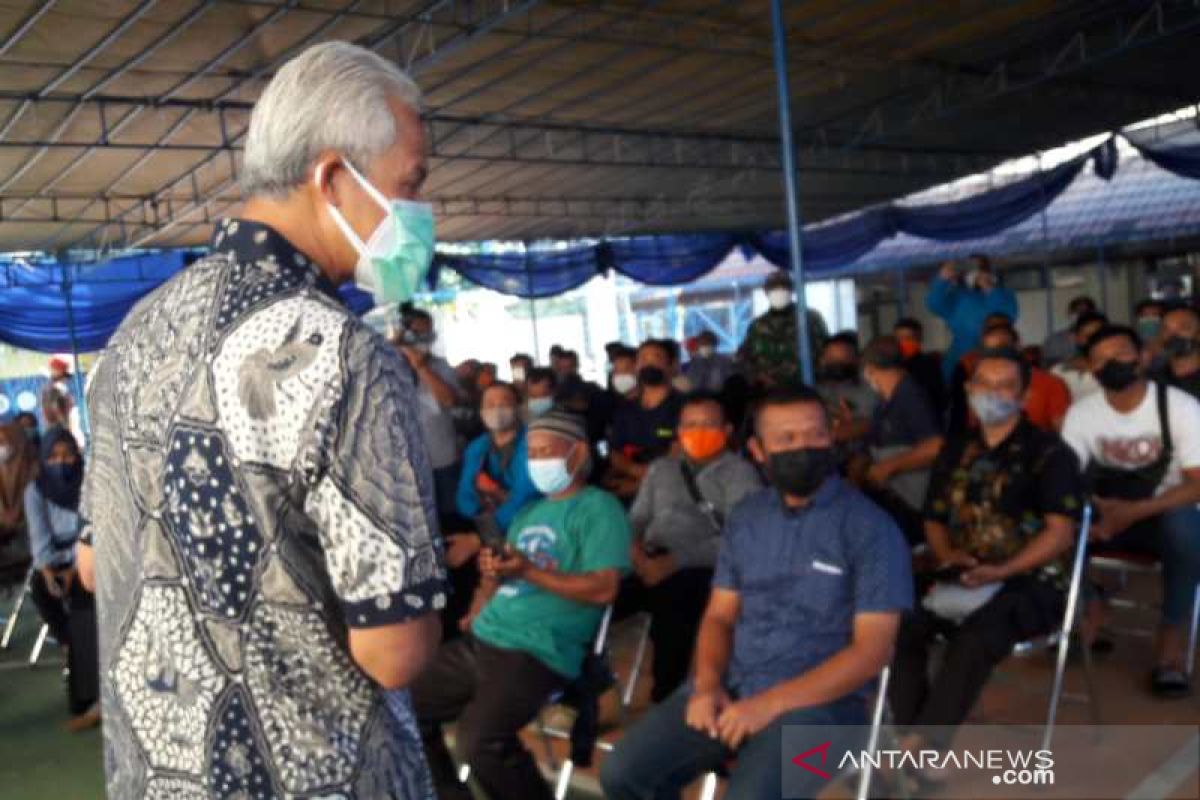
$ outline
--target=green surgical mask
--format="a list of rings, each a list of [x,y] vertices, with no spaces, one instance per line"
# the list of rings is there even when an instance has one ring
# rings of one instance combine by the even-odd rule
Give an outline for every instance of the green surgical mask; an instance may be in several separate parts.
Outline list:
[[[359,255],[354,281],[360,288],[372,294],[377,304],[401,303],[413,298],[430,267],[434,250],[435,228],[432,206],[427,203],[398,199],[389,199],[367,181],[349,162],[344,161],[346,168],[364,189],[387,212],[365,245],[336,207],[329,207],[335,221]]]

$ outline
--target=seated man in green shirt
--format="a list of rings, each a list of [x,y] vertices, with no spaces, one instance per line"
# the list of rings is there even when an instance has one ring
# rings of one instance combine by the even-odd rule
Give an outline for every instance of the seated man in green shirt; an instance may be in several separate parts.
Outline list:
[[[557,409],[529,422],[527,437],[530,478],[545,498],[519,511],[509,528],[506,543],[486,545],[480,556],[481,583],[465,625],[469,632],[462,638],[443,645],[432,665],[412,687],[412,698],[440,799],[469,799],[472,795],[459,780],[441,733],[441,724],[457,719],[456,747],[460,761],[470,767],[491,800],[548,800],[553,794],[517,736],[553,693],[577,677],[606,606],[615,600],[622,574],[628,571],[632,535],[623,508],[614,496],[588,485],[590,452],[584,420]]]

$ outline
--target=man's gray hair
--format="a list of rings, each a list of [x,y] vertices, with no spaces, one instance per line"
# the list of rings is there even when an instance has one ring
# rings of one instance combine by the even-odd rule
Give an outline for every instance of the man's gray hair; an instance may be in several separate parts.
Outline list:
[[[395,144],[397,133],[394,117],[386,102],[393,97],[419,112],[422,100],[419,88],[399,67],[371,51],[347,42],[335,41],[314,45],[279,69],[253,108],[245,149],[240,183],[245,196],[265,195],[281,198],[306,181],[310,167],[322,151],[333,150],[343,153],[360,172],[365,172],[373,161]]]

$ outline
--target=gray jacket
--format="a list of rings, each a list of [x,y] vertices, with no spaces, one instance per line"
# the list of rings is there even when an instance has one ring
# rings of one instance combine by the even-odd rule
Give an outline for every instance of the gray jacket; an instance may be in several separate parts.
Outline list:
[[[630,511],[630,520],[636,539],[644,543],[669,550],[678,568],[711,567],[715,565],[720,542],[720,532],[694,501],[689,491],[681,469],[682,457],[666,456],[652,462]],[[712,504],[723,520],[741,499],[762,486],[758,472],[748,461],[731,452],[727,452],[702,468],[696,475],[697,488],[704,499]]]

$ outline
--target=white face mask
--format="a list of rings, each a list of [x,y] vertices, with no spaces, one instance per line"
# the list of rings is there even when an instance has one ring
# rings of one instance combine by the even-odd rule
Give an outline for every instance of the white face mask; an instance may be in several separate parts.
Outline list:
[[[621,394],[627,394],[633,391],[637,386],[637,379],[636,375],[625,373],[613,375],[612,380],[614,390]]]
[[[418,290],[430,266],[434,250],[434,218],[431,204],[396,198],[388,198],[372,185],[347,161],[342,161],[347,170],[385,213],[367,242],[363,242],[336,207],[328,205],[331,215],[343,234],[359,254],[354,280],[358,287],[372,294],[377,303],[401,303],[410,299]],[[321,178],[319,173],[315,178],[319,185]]]
[[[785,288],[774,288],[767,291],[767,297],[770,307],[775,310],[780,310],[785,308],[791,304],[792,300],[792,290]]]
[[[698,347],[697,352],[698,356],[705,359],[710,358],[715,354],[715,347],[708,345]]]
[[[514,408],[504,407],[498,407],[481,410],[481,417],[486,428],[490,431],[497,432],[510,430],[514,427],[516,420],[516,412]]]
[[[512,375],[512,380],[517,383],[525,382],[526,376],[526,370],[522,367],[513,367],[511,371]]]

